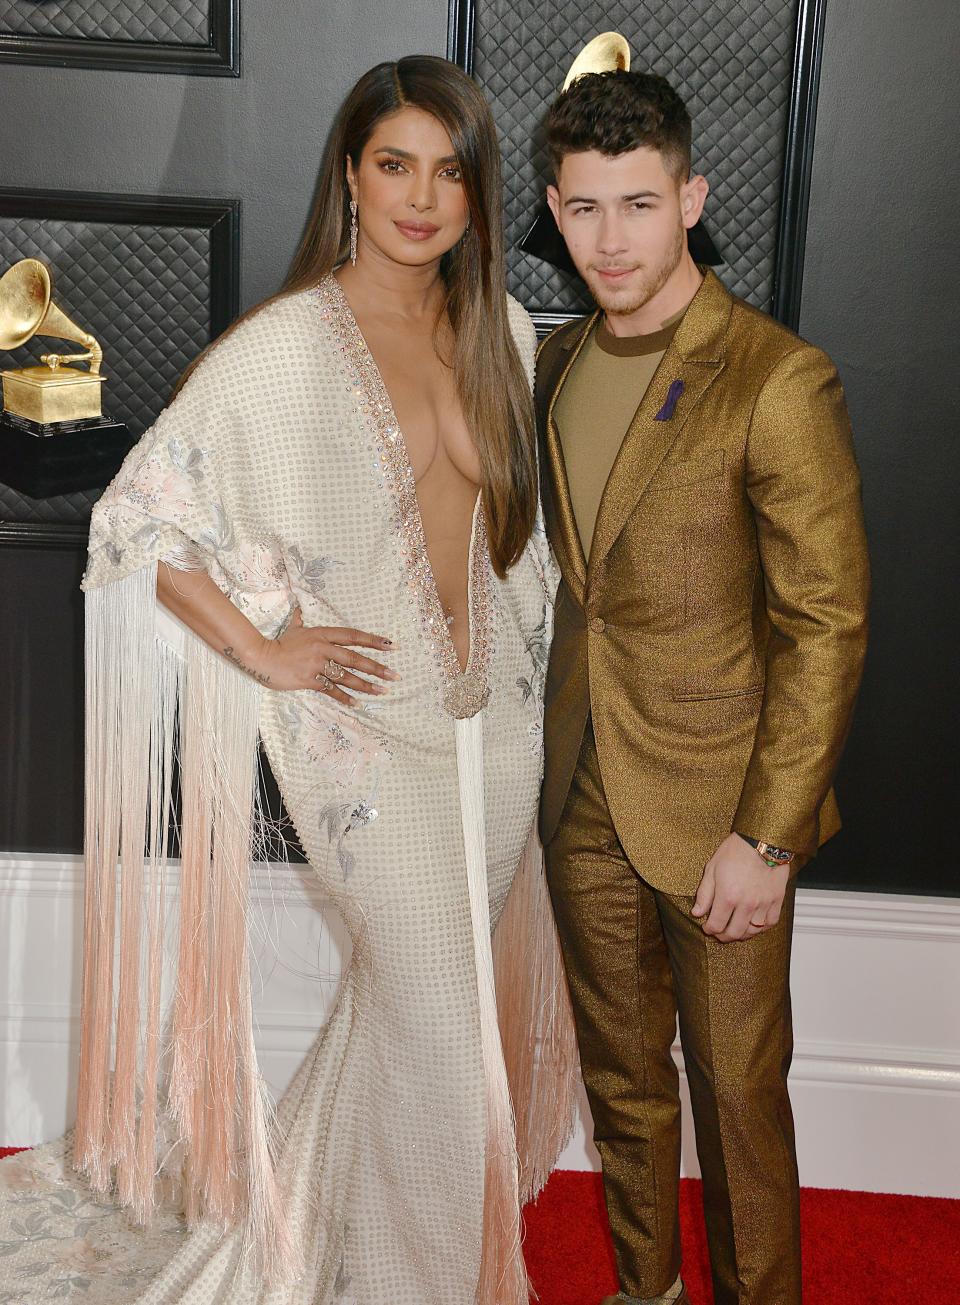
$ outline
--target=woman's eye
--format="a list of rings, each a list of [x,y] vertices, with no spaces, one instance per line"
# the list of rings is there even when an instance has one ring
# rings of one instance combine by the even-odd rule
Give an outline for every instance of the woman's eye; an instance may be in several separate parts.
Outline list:
[[[398,173],[404,170],[404,166],[401,160],[393,159],[388,159],[383,161],[379,164],[382,170],[389,173]]]
[[[459,168],[460,167],[452,166],[442,170],[440,175],[450,180],[459,181],[461,180],[461,172]]]

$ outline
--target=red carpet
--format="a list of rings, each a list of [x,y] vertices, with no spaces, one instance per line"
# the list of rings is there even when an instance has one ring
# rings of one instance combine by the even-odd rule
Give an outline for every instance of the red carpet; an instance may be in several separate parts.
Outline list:
[[[960,1300],[960,1201],[952,1200],[804,1188],[802,1195],[805,1305],[956,1305]],[[527,1209],[525,1250],[530,1275],[542,1305],[597,1305],[603,1296],[617,1290],[613,1258],[604,1216],[599,1176],[562,1170],[554,1174],[538,1202]],[[684,1255],[684,1275],[693,1305],[712,1305],[699,1182],[683,1180],[681,1196],[681,1218]],[[0,1158],[18,1150],[0,1148]]]
[[[804,1294],[805,1305],[954,1305],[960,1302],[960,1201],[805,1188],[802,1194]],[[617,1290],[612,1251],[604,1217],[599,1175],[563,1171],[555,1173],[537,1203],[527,1208],[525,1249],[529,1271],[542,1305],[596,1305],[604,1295]],[[685,1279],[693,1305],[712,1305],[699,1181],[682,1181],[681,1214]]]

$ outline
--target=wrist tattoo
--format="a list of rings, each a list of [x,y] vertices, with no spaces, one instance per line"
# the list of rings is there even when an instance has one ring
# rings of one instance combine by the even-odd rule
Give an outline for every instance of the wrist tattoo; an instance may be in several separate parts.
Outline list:
[[[246,665],[236,654],[233,646],[228,646],[223,649],[223,654],[232,664],[264,686],[270,686],[270,677]]]

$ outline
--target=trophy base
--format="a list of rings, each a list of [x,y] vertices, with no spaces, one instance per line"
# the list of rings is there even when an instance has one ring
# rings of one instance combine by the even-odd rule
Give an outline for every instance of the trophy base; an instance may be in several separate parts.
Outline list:
[[[32,498],[44,498],[105,487],[113,477],[135,441],[125,424],[104,416],[78,420],[44,424],[3,411],[0,415],[0,482]]]

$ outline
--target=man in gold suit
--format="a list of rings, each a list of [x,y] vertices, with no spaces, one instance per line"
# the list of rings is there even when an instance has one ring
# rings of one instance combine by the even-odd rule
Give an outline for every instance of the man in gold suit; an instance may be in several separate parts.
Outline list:
[[[671,1052],[678,1017],[696,1129],[716,1305],[793,1305],[801,1299],[798,1178],[787,1079],[793,1045],[788,978],[796,870],[840,825],[831,782],[851,718],[865,648],[868,577],[859,481],[845,404],[835,368],[823,353],[732,295],[688,253],[687,233],[700,218],[708,183],[690,172],[690,118],[680,98],[662,78],[621,70],[580,77],[552,105],[546,131],[555,179],[547,199],[574,262],[599,306],[592,316],[563,325],[544,342],[538,360],[537,396],[547,528],[562,572],[546,696],[546,766],[541,818],[551,892],[565,955],[621,1288],[612,1303],[687,1300],[680,1275],[677,1202],[680,1153],[678,1076]]]

